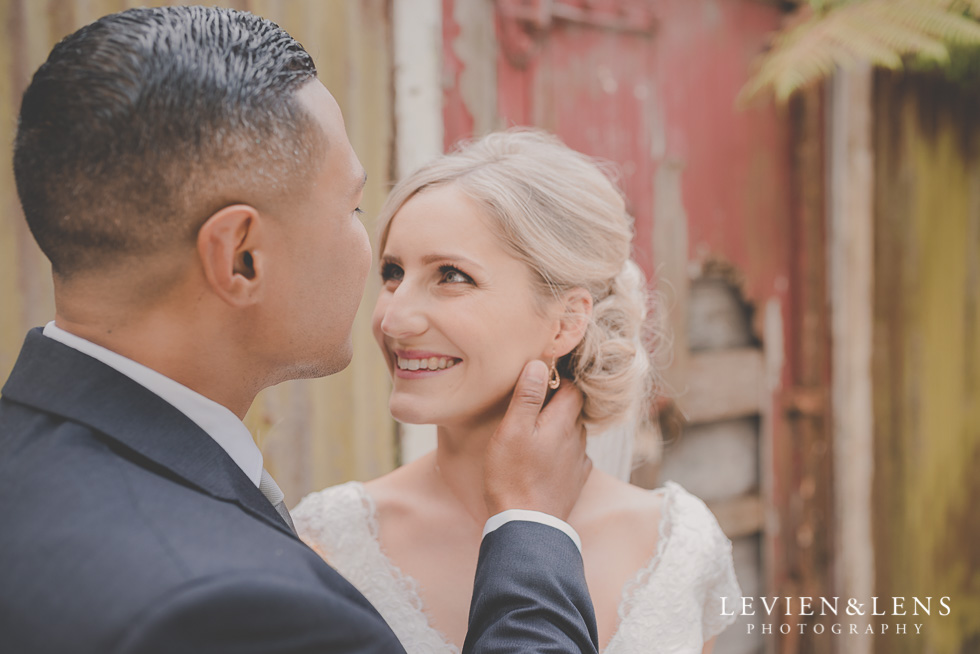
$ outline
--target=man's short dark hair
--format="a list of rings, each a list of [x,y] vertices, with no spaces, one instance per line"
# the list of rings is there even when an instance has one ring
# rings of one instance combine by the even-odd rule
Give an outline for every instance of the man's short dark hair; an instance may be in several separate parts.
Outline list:
[[[19,196],[32,233],[59,276],[94,269],[123,255],[139,257],[179,241],[192,244],[202,222],[216,210],[238,201],[253,205],[283,193],[308,179],[325,136],[316,121],[297,101],[294,92],[317,75],[314,63],[303,47],[276,24],[246,12],[206,7],[169,7],[152,9],[134,9],[106,16],[62,39],[36,73],[23,98],[14,153],[14,169]]]

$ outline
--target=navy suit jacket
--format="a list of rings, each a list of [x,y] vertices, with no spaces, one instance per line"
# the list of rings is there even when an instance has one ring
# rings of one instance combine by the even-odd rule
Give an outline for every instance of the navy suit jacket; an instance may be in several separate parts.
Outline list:
[[[367,600],[292,533],[266,499],[224,451],[193,422],[157,395],[97,360],[44,336],[38,328],[30,332],[0,399],[0,640],[3,650],[20,653],[247,653],[403,652],[394,635]],[[515,521],[488,536],[482,544],[466,651],[596,651],[595,623],[579,554],[566,534],[543,525]]]

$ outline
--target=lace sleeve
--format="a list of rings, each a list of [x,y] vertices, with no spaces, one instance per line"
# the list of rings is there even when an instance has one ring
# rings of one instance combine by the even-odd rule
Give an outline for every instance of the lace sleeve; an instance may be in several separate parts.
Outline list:
[[[741,592],[734,570],[731,541],[725,536],[716,519],[707,507],[703,505],[705,517],[705,539],[706,545],[704,567],[704,597],[702,621],[702,634],[705,641],[717,635],[735,621],[736,617],[733,613],[740,600]]]

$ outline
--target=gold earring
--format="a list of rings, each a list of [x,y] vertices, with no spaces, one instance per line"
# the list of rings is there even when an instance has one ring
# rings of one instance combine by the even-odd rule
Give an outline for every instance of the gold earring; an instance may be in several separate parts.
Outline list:
[[[559,388],[561,380],[558,372],[556,366],[556,360],[554,356],[553,356],[550,369],[548,386],[553,390]]]

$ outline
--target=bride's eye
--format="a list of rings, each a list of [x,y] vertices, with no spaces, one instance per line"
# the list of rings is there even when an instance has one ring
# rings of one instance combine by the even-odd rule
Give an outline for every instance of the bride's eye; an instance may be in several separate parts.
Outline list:
[[[468,275],[457,268],[448,265],[440,266],[441,279],[444,283],[453,284],[464,283],[474,285],[473,279]]]
[[[381,265],[380,273],[382,281],[386,283],[391,281],[400,282],[404,276],[404,271],[400,266],[392,262],[386,262]]]

